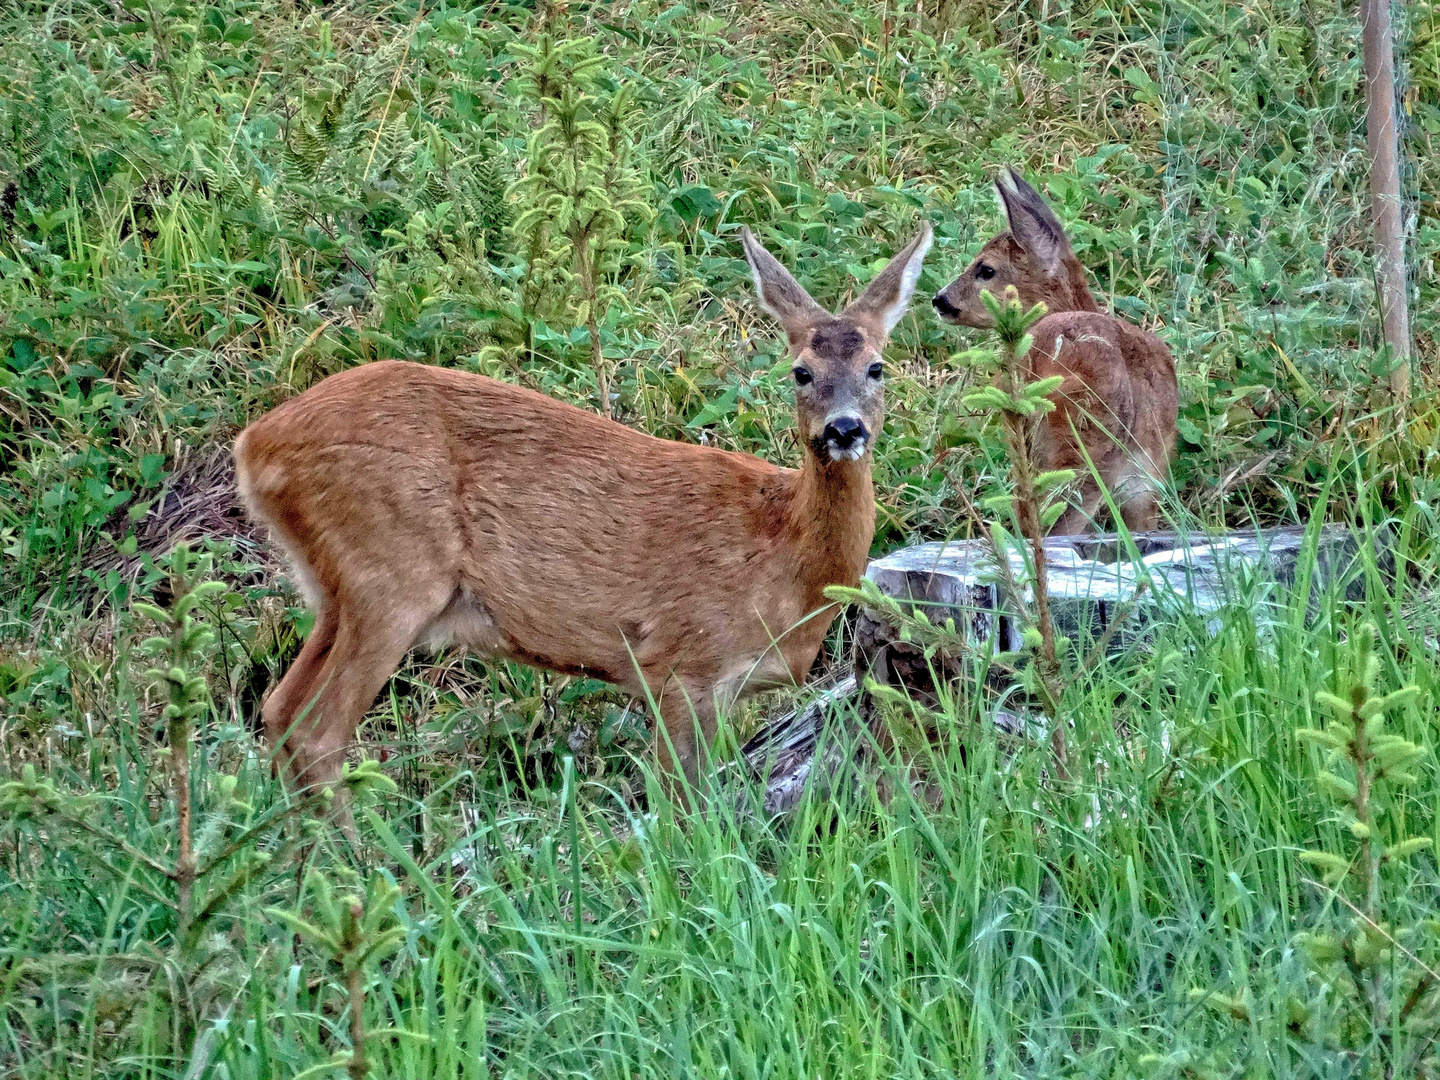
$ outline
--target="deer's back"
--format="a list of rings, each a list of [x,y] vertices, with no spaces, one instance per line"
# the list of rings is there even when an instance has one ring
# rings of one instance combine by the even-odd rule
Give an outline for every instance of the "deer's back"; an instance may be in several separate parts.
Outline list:
[[[1141,449],[1163,468],[1173,446],[1178,406],[1178,395],[1173,356],[1158,336],[1115,316],[1093,312],[1059,312],[1045,316],[1031,329],[1034,341],[1029,362],[1036,378],[1060,375],[1065,380],[1056,396],[1062,407],[1053,412],[1051,426],[1074,423],[1092,458],[1098,462]],[[1078,458],[1063,467],[1084,467]]]
[[[463,592],[495,623],[509,653],[561,670],[594,670],[619,679],[630,647],[639,649],[663,625],[668,639],[689,632],[703,653],[702,639],[751,632],[755,611],[727,620],[725,606],[751,607],[769,591],[767,580],[794,573],[794,567],[767,556],[783,541],[782,509],[797,475],[752,457],[656,438],[526,389],[481,376],[387,360],[332,376],[249,426],[236,446],[242,490],[255,515],[269,523],[321,593],[355,598],[381,590],[395,603],[430,590]],[[805,612],[763,612],[781,630]],[[559,620],[565,623],[563,656],[554,654]]]

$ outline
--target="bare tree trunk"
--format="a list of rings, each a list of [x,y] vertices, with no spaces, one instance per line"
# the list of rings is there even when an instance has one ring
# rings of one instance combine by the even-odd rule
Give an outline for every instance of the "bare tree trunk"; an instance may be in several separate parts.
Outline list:
[[[1383,336],[1396,366],[1390,378],[1395,402],[1402,410],[1408,401],[1410,389],[1410,338],[1406,284],[1402,205],[1399,180],[1397,121],[1395,103],[1393,43],[1390,0],[1360,0],[1364,58],[1368,145],[1371,161],[1370,185],[1375,254],[1375,269],[1380,302]]]

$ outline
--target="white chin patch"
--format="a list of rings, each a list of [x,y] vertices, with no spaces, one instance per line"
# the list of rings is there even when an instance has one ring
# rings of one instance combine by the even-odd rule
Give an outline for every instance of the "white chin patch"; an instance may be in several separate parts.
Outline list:
[[[827,442],[827,449],[833,461],[856,461],[863,457],[868,445],[868,440],[860,440],[846,448],[840,448],[833,442]]]

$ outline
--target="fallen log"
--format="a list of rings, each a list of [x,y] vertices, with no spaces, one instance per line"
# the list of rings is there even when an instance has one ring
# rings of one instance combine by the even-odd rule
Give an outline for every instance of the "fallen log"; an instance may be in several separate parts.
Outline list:
[[[1367,557],[1384,570],[1388,561],[1383,533],[1368,553],[1350,528],[1329,524],[1311,535],[1301,526],[1211,535],[1165,532],[1134,534],[1127,544],[1114,535],[1050,537],[1045,544],[1053,617],[1058,631],[1082,649],[1100,647],[1110,654],[1131,644],[1158,621],[1188,613],[1206,615],[1253,596],[1258,586],[1305,587],[1312,610],[1331,586],[1349,600],[1362,597]],[[821,737],[827,725],[841,717],[850,725],[863,725],[871,715],[864,690],[867,680],[902,688],[919,700],[935,699],[930,659],[879,611],[862,607],[854,621],[853,673],[804,706],[765,724],[741,751],[752,774],[766,776],[765,812],[776,815],[794,806],[807,788],[828,788],[844,759],[841,747],[855,740]],[[1026,621],[1020,608],[1030,598],[1005,596],[1007,575],[997,573],[993,547],[987,541],[950,541],[910,546],[871,562],[866,575],[884,595],[925,613],[933,625],[953,620],[958,644],[993,654],[1019,650]],[[1035,718],[996,709],[996,724],[1010,735],[1024,736]],[[1011,551],[1009,581],[1027,580],[1021,552]],[[823,744],[828,748],[817,761],[814,751]]]
[[[829,782],[844,761],[840,739],[832,739],[816,761],[817,750],[829,717],[855,698],[858,689],[855,677],[851,675],[821,692],[815,699],[764,724],[741,749],[742,760],[752,775],[767,777],[763,805],[764,814],[772,816],[786,812],[796,805],[811,783],[812,773],[817,773]]]

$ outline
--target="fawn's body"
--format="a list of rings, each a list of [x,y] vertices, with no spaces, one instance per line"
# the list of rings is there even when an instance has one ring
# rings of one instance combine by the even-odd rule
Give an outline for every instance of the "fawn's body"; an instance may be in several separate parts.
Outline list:
[[[1064,381],[1052,396],[1057,407],[1042,420],[1034,445],[1039,469],[1075,469],[1080,478],[1078,505],[1070,507],[1051,529],[1054,534],[1070,534],[1089,529],[1104,499],[1090,466],[1110,493],[1130,530],[1146,530],[1155,527],[1159,489],[1166,477],[1174,444],[1178,409],[1178,392],[1173,355],[1156,335],[1115,316],[1101,312],[1058,220],[1034,189],[1012,171],[997,184],[1011,229],[987,242],[967,270],[933,298],[933,304],[943,320],[960,325],[987,328],[992,320],[979,295],[984,290],[1000,297],[1007,286],[1014,286],[1026,308],[1044,301],[1049,313],[1032,327],[1033,344],[1026,359],[1031,380],[1060,375]]]
[[[782,469],[750,456],[654,438],[535,392],[477,375],[395,361],[370,364],[332,377],[251,424],[236,443],[237,472],[244,501],[292,557],[316,617],[315,629],[264,707],[265,727],[280,756],[305,783],[332,782],[363,715],[408,650],[424,641],[461,643],[481,654],[604,679],[636,695],[656,697],[668,736],[656,739],[661,758],[694,776],[700,750],[694,731],[713,736],[716,708],[763,687],[803,680],[834,615],[824,587],[859,583],[875,524],[869,451],[883,418],[877,353],[909,300],[928,241],[928,229],[839,317],[826,314],[746,232],[746,247],[765,306],[784,323],[797,361],[797,407],[806,453],[801,470]]]

